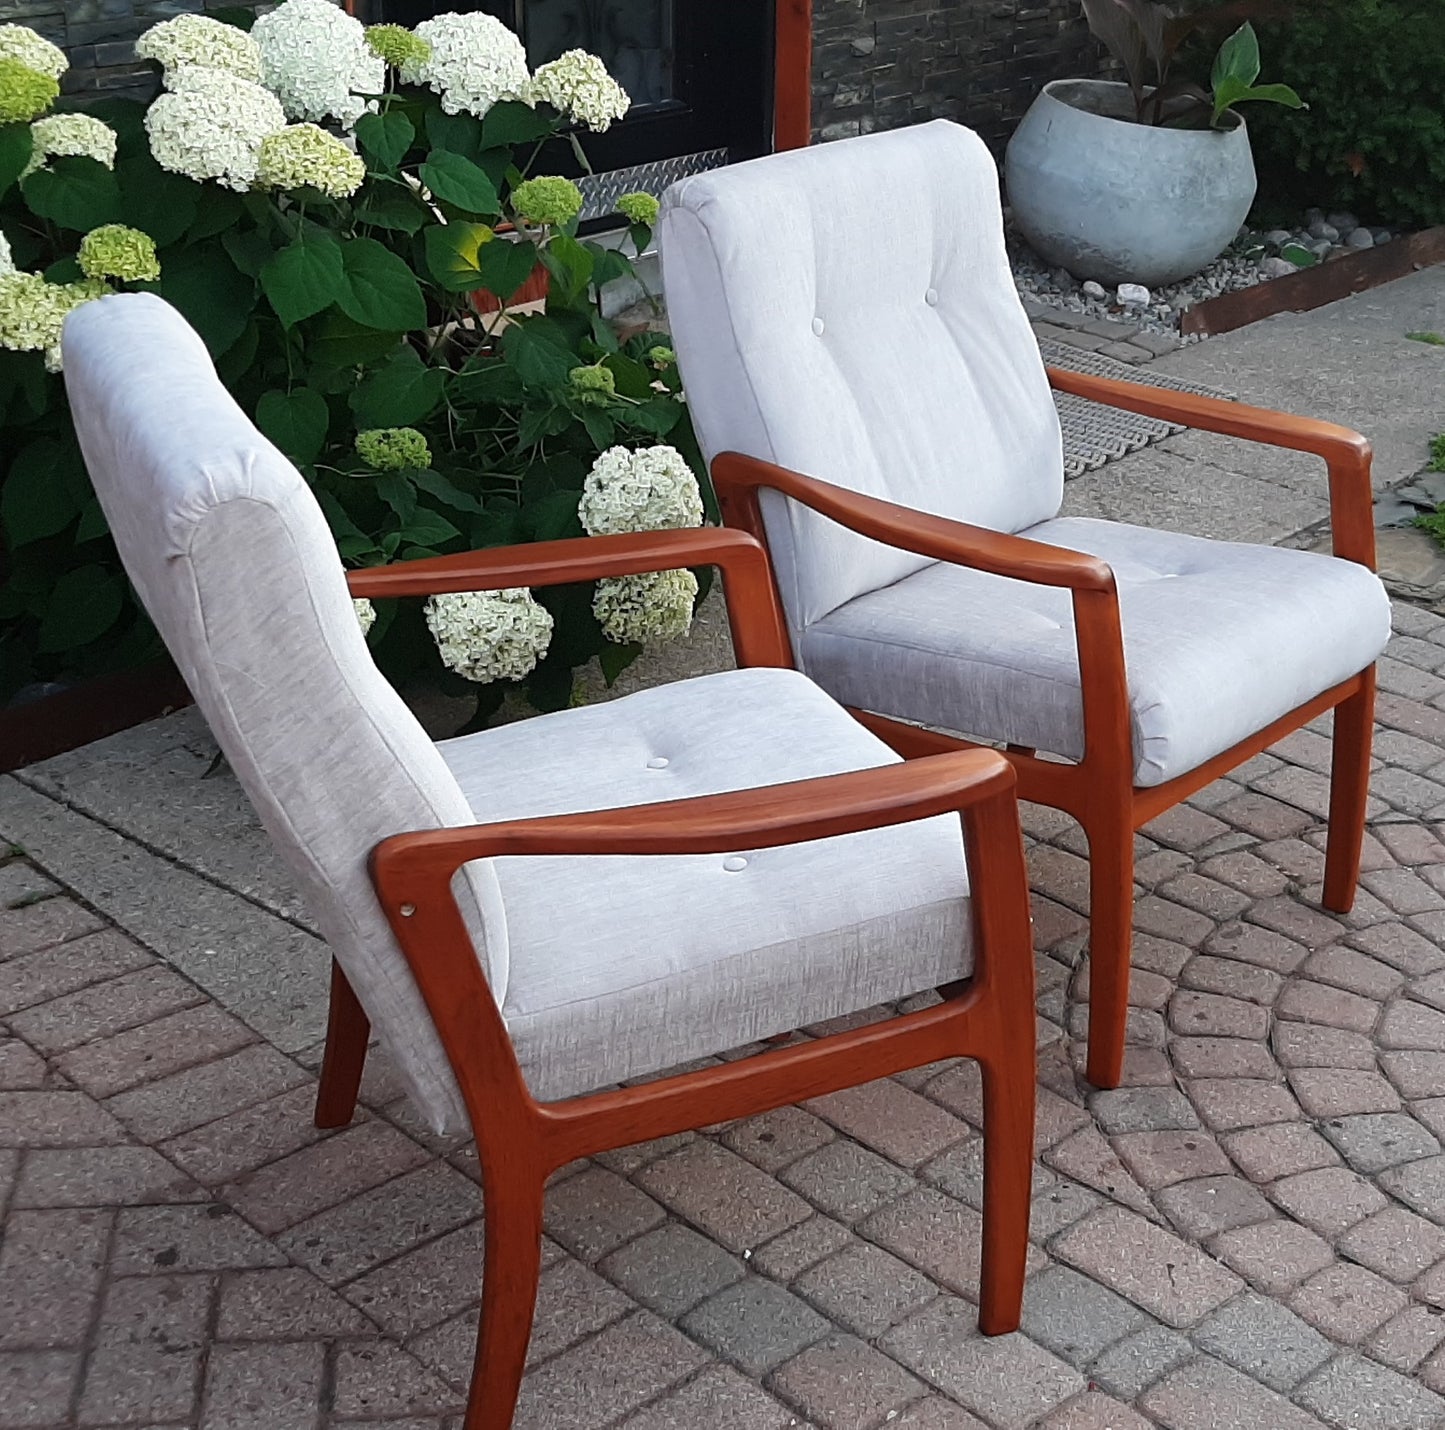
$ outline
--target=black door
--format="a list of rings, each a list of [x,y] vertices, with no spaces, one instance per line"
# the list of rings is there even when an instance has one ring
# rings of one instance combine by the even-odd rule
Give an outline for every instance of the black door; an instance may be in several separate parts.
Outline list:
[[[669,178],[682,171],[755,156],[768,151],[771,125],[772,0],[469,0],[368,0],[368,17],[412,25],[441,12],[483,10],[498,16],[523,38],[533,68],[574,47],[597,53],[634,101],[629,116],[602,135],[583,135],[585,152],[598,173],[668,162]]]

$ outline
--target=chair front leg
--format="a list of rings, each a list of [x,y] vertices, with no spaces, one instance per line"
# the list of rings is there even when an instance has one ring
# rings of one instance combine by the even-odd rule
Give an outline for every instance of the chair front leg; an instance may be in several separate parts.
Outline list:
[[[1108,1090],[1119,1086],[1122,1076],[1128,1006],[1134,897],[1133,878],[1133,823],[1127,811],[1132,791],[1126,789],[1116,807],[1096,808],[1084,822],[1090,858],[1090,926],[1089,939],[1090,991],[1086,1077],[1095,1087]]]
[[[1361,860],[1370,773],[1376,682],[1375,667],[1371,666],[1362,676],[1361,688],[1335,708],[1327,852],[1322,902],[1326,909],[1342,914],[1350,912],[1354,902]]]
[[[354,1116],[370,1035],[370,1022],[339,964],[332,960],[328,1025],[314,1116],[314,1124],[321,1129],[347,1126]]]

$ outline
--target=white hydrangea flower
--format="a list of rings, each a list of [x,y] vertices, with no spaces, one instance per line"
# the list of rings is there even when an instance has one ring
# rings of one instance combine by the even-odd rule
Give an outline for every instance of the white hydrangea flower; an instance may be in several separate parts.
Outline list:
[[[444,594],[430,597],[425,606],[425,618],[445,665],[467,679],[480,683],[503,679],[520,680],[533,670],[548,650],[553,628],[553,616],[532,597],[528,588],[507,588],[493,591]]]
[[[689,632],[699,588],[697,577],[687,569],[660,571],[598,580],[593,603],[594,613],[608,639],[619,644],[655,644],[680,638]]]
[[[531,93],[534,102],[545,102],[566,116],[596,132],[606,131],[613,121],[624,117],[631,105],[629,94],[610,76],[601,58],[580,49],[572,49],[538,69],[532,79]]]
[[[366,174],[364,161],[339,140],[311,123],[290,126],[266,137],[261,143],[258,161],[258,179],[261,185],[290,191],[308,185],[333,198],[348,197],[361,186]]]
[[[43,168],[49,158],[76,156],[92,158],[109,169],[114,169],[117,145],[116,132],[98,118],[81,113],[67,113],[46,116],[31,124],[32,152],[22,177]]]
[[[0,278],[16,272],[10,244],[4,233],[0,230]]]
[[[468,113],[481,118],[499,101],[529,99],[530,80],[523,46],[516,34],[495,17],[481,13],[446,13],[418,24],[414,32],[431,46],[431,56],[423,63],[408,63],[399,71],[404,82],[426,85],[441,96],[442,109],[449,114]]]
[[[13,351],[44,351],[47,371],[60,372],[60,336],[65,317],[75,308],[110,291],[104,282],[88,280],[63,284],[51,283],[38,273],[11,271],[0,276],[0,348]]]
[[[57,81],[69,67],[68,59],[63,50],[46,40],[30,27],[13,24],[0,24],[0,59],[12,59]]]
[[[215,179],[228,188],[246,191],[257,181],[260,141],[285,127],[287,119],[277,98],[259,85],[216,69],[189,66],[173,71],[171,91],[157,96],[144,117],[152,154],[163,168],[200,181]]]
[[[253,82],[261,79],[261,62],[259,49],[250,35],[238,28],[204,15],[181,14],[152,26],[137,39],[134,50],[138,58],[149,59],[161,64],[169,77],[172,71],[187,66],[199,66],[221,70]]]
[[[353,606],[356,617],[364,638],[368,635],[375,622],[377,614],[373,603],[367,598],[353,598]]]
[[[260,51],[263,83],[278,96],[289,120],[314,121],[333,118],[349,129],[371,103],[362,96],[379,94],[385,89],[386,62],[369,48],[362,23],[328,0],[286,0],[279,7],[258,19],[250,34]]]
[[[660,445],[632,451],[620,446],[608,449],[596,459],[584,482],[578,513],[585,530],[592,535],[611,534],[701,526],[703,507],[697,480],[681,454],[672,446]]]

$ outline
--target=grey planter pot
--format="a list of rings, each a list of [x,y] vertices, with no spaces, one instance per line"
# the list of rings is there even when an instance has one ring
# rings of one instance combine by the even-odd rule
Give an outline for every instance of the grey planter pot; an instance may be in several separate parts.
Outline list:
[[[1078,277],[1113,284],[1129,281],[1155,286],[1184,280],[1217,257],[1236,235],[1253,201],[1257,184],[1246,124],[1236,115],[1230,129],[1205,131],[1162,128],[1134,123],[1132,98],[1126,84],[1095,80],[1065,80],[1048,83],[1028,111],[1008,145],[1004,172],[1015,224],[1042,257]]]

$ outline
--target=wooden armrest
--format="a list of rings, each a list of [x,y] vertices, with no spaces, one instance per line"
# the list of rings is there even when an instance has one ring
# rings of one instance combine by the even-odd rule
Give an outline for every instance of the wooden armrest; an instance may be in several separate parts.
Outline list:
[[[859,493],[735,452],[724,452],[713,461],[712,475],[726,521],[761,537],[761,522],[755,511],[758,490],[775,490],[860,534],[924,556],[1018,580],[1081,591],[1114,591],[1112,568],[1098,557],[932,515]]]
[[[1334,554],[1375,569],[1375,543],[1371,473],[1372,448],[1368,440],[1357,431],[1332,423],[1296,416],[1216,398],[1116,380],[1050,367],[1047,371],[1051,387],[1102,404],[1203,430],[1277,447],[1310,453],[1324,459],[1328,467]]]
[[[790,666],[793,661],[765,547],[748,533],[721,527],[578,538],[492,548],[347,571],[351,596],[381,599],[519,587],[543,587],[692,566],[717,566],[722,573],[735,652],[740,666]]]

